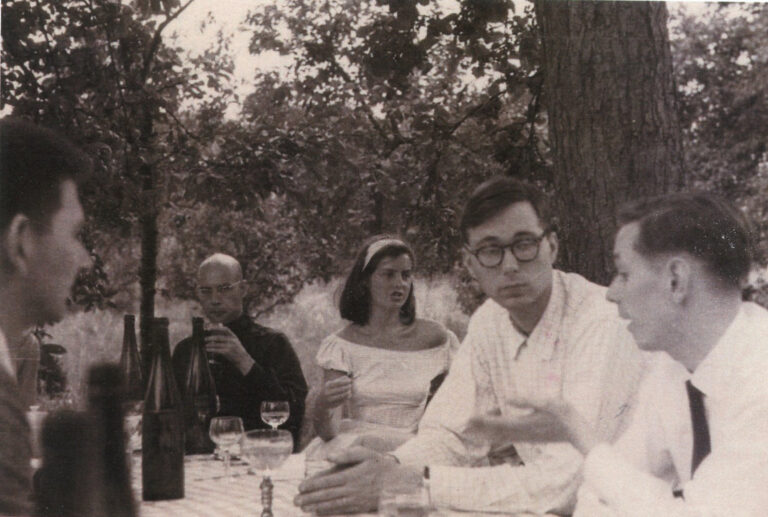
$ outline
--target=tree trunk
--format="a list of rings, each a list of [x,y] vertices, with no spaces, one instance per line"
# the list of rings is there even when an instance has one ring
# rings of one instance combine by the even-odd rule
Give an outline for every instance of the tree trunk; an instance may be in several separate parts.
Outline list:
[[[536,0],[535,7],[543,41],[544,101],[549,119],[549,133],[553,158],[555,191],[553,205],[559,220],[560,265],[563,269],[575,271],[594,281],[606,284],[610,275],[613,237],[616,227],[616,210],[621,203],[629,199],[679,190],[683,181],[683,160],[680,128],[677,116],[665,3],[657,2],[575,2]]]
[[[140,218],[141,240],[141,259],[139,275],[141,292],[140,311],[140,330],[141,356],[145,374],[145,383],[148,379],[151,358],[150,341],[151,322],[154,317],[154,300],[157,275],[158,232],[157,223],[157,202],[155,192],[152,167],[145,163],[140,168],[142,183],[141,197],[142,207]]]

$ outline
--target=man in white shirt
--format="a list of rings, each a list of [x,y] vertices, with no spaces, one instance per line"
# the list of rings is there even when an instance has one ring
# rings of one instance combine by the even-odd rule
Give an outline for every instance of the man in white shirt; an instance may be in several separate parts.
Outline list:
[[[65,314],[67,300],[78,270],[89,265],[89,256],[78,238],[83,221],[83,211],[78,198],[76,180],[89,172],[91,162],[64,138],[52,132],[19,120],[3,119],[0,123],[0,421],[0,515],[31,515],[30,432],[22,399],[9,358],[7,342],[18,342],[25,330],[34,325],[56,322]]]
[[[468,511],[523,512],[572,512],[583,457],[568,443],[555,443],[548,428],[530,420],[531,432],[524,440],[511,436],[517,457],[495,466],[469,467],[489,452],[467,432],[467,425],[473,414],[517,414],[521,411],[505,402],[511,398],[541,392],[566,392],[569,400],[585,414],[600,436],[608,440],[616,436],[629,409],[644,368],[640,353],[611,304],[605,301],[605,289],[575,275],[553,270],[558,244],[542,193],[530,185],[506,178],[496,178],[478,187],[467,203],[461,226],[465,241],[465,264],[489,299],[477,310],[470,321],[468,333],[444,383],[431,402],[419,426],[418,435],[388,456],[354,448],[330,459],[340,464],[359,463],[341,472],[316,477],[302,483],[296,505],[323,514],[373,510],[384,478],[398,477],[401,482],[420,484],[428,471],[431,501],[438,506]],[[508,441],[490,444],[493,448],[508,445]]]
[[[597,436],[589,424],[565,401],[541,397],[531,403],[543,414],[558,415],[564,435],[585,454],[584,478],[575,515],[586,517],[609,515],[636,516],[763,516],[768,514],[768,383],[764,380],[768,366],[768,310],[741,300],[741,287],[751,267],[749,231],[736,209],[709,195],[681,194],[641,201],[623,208],[614,250],[617,273],[607,297],[617,304],[639,346],[646,350],[664,350],[678,362],[659,357],[640,387],[637,410],[628,429],[612,447]],[[516,432],[517,422],[509,419],[484,422],[499,433],[503,427],[510,433]]]

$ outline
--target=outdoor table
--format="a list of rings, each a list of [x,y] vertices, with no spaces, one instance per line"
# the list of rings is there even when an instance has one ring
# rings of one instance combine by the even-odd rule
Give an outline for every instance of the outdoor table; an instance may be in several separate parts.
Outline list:
[[[141,500],[141,455],[133,455],[132,470],[134,492],[140,504],[140,517],[218,517],[260,516],[262,509],[260,487],[262,475],[248,475],[248,466],[245,462],[238,460],[232,461],[229,479],[224,477],[224,466],[222,461],[213,459],[212,454],[185,456],[185,497],[181,499],[149,502]],[[305,470],[303,454],[294,454],[278,469],[272,472],[271,478],[274,484],[272,509],[275,517],[296,517],[313,515],[304,512],[292,503],[298,491],[298,486],[303,479]],[[470,515],[493,515],[498,516],[503,514],[487,514],[456,512],[445,510],[440,510],[430,514],[436,517],[466,517]],[[355,514],[359,517],[377,517],[375,513]],[[529,514],[516,514],[516,517],[523,517]]]
[[[260,484],[264,476],[248,474],[248,466],[243,460],[232,460],[229,479],[224,476],[224,465],[222,461],[213,459],[213,454],[185,456],[185,497],[181,499],[149,502],[141,500],[141,457],[139,453],[133,457],[133,484],[136,500],[140,502],[140,517],[174,517],[259,516],[262,510]],[[293,454],[282,466],[271,473],[271,477],[274,487],[272,509],[273,513],[276,517],[311,516],[292,504],[298,492],[298,486],[303,479],[305,470],[303,454]],[[374,516],[377,514],[358,514],[362,516]]]

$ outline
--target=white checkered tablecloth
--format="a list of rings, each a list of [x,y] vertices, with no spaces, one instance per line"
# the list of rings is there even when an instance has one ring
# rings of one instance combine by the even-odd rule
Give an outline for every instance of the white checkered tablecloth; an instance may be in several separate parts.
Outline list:
[[[261,476],[247,474],[248,466],[242,461],[232,461],[231,477],[225,479],[223,462],[212,459],[211,454],[185,457],[185,495],[184,499],[151,502],[141,501],[141,463],[140,456],[134,458],[133,467],[133,483],[137,501],[140,501],[140,516],[145,517],[164,517],[259,516],[262,510],[260,490]],[[309,515],[294,506],[292,501],[296,494],[298,485],[303,478],[304,464],[302,455],[293,455],[285,465],[271,475],[274,486],[272,511],[276,517]]]
[[[247,474],[248,466],[242,461],[232,461],[231,477],[225,479],[223,462],[212,459],[211,455],[185,456],[185,498],[176,500],[147,502],[141,500],[141,459],[139,455],[133,457],[133,483],[136,500],[140,502],[140,517],[192,517],[241,516],[258,517],[262,512],[260,485],[263,476]],[[303,512],[292,503],[297,493],[299,484],[304,476],[304,455],[295,453],[271,477],[274,486],[272,510],[275,517],[295,517],[312,515]],[[376,514],[360,514],[371,516]]]
[[[141,517],[238,517],[242,516],[259,517],[262,511],[260,491],[261,476],[247,474],[248,466],[242,461],[233,461],[230,478],[224,478],[224,466],[222,461],[213,460],[211,455],[185,456],[185,497],[177,500],[147,502],[141,500],[141,458],[139,453],[133,457],[132,469],[134,493],[139,504]],[[294,454],[271,477],[274,485],[272,510],[275,517],[299,517],[312,515],[303,512],[292,503],[298,490],[298,486],[304,476],[305,468],[303,454]],[[442,510],[429,514],[437,517],[465,517],[478,514]],[[358,517],[376,517],[376,514],[357,514]],[[482,515],[503,515],[498,513]]]

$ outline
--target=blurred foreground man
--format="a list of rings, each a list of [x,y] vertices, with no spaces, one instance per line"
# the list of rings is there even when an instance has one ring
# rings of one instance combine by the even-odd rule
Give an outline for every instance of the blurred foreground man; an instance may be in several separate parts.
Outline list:
[[[608,291],[608,299],[617,304],[621,315],[629,321],[629,328],[641,349],[666,351],[676,362],[660,353],[638,392],[638,407],[627,430],[613,447],[597,436],[594,429],[564,400],[540,398],[531,404],[542,414],[558,415],[565,438],[573,442],[585,454],[584,479],[575,515],[585,517],[615,516],[766,516],[768,510],[768,311],[756,304],[742,301],[741,288],[751,266],[749,231],[737,210],[720,200],[704,194],[667,196],[638,202],[623,209],[614,248],[617,274]],[[485,419],[487,427],[514,433],[519,423],[512,419]]]
[[[386,478],[417,485],[429,474],[430,498],[435,505],[467,511],[557,513],[572,513],[583,457],[572,445],[554,440],[549,424],[507,402],[539,392],[562,392],[607,441],[618,435],[644,370],[641,355],[612,304],[605,301],[605,289],[575,275],[552,269],[559,247],[543,194],[530,185],[506,178],[496,178],[479,186],[467,203],[461,222],[465,265],[489,299],[472,315],[467,334],[446,379],[427,409],[416,436],[388,456],[357,447],[329,459],[339,464],[358,464],[341,472],[316,476],[302,483],[296,505],[319,514],[366,511],[376,508],[379,492]],[[505,439],[485,445],[475,442],[467,425],[474,414],[521,415],[528,425]]]
[[[197,278],[197,294],[206,318],[213,324],[221,324],[221,328],[206,333],[206,350],[220,362],[220,367],[211,368],[221,407],[218,414],[222,416],[241,416],[246,430],[269,427],[261,420],[260,407],[262,401],[288,401],[291,415],[282,427],[292,432],[295,448],[298,443],[306,396],[308,389],[299,361],[290,343],[285,335],[255,323],[244,311],[244,300],[247,290],[240,263],[234,258],[217,252],[203,261],[199,267]],[[182,358],[189,357],[188,349],[193,344],[190,337],[179,342],[173,353],[174,370],[179,374],[183,374],[187,367]]]
[[[89,256],[78,238],[84,217],[77,190],[77,180],[90,171],[90,161],[61,136],[23,121],[6,119],[0,121],[0,281],[0,515],[28,515],[31,511],[30,431],[22,399],[9,356],[8,343],[20,341],[23,331],[36,324],[48,324],[58,321],[65,315],[67,299],[78,271],[89,264]]]

